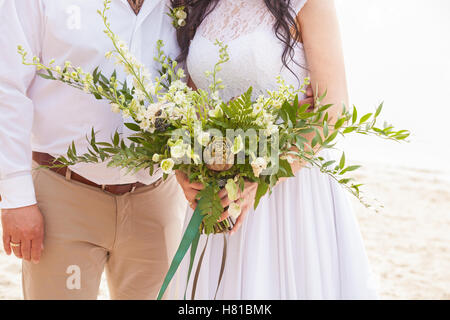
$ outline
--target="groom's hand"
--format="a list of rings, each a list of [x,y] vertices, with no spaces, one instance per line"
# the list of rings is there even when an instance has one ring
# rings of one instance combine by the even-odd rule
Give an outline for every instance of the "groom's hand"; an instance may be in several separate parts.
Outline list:
[[[1,218],[3,230],[3,243],[5,251],[9,256],[13,251],[17,258],[20,258],[38,263],[40,259],[43,248],[44,228],[44,219],[37,205],[33,205],[25,207],[13,209],[3,209],[2,211]]]
[[[175,171],[176,178],[178,182],[183,190],[186,198],[189,203],[190,207],[193,209],[195,209],[197,202],[196,197],[199,191],[203,189],[204,188],[203,184],[197,182],[191,183],[189,180],[188,176],[183,172],[176,170],[178,171]]]

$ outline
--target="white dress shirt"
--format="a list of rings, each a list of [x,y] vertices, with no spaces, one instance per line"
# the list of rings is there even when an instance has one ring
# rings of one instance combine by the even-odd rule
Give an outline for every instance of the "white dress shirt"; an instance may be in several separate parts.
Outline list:
[[[52,58],[61,66],[67,60],[87,71],[93,71],[98,65],[108,77],[115,68],[121,69],[103,56],[113,47],[104,32],[103,21],[96,11],[103,8],[103,0],[0,0],[0,194],[2,198],[0,208],[15,208],[35,204],[36,200],[31,173],[31,150],[58,156],[66,154],[68,146],[74,140],[79,154],[87,151],[86,137],[93,127],[97,132],[97,141],[110,141],[111,134],[116,130],[125,134],[129,134],[120,115],[112,113],[107,101],[96,100],[93,96],[56,81],[45,80],[37,76],[35,68],[22,65],[21,58],[17,53],[17,46],[22,45],[29,53],[29,58],[36,54],[47,65]],[[174,58],[179,54],[174,28],[168,15],[169,0],[145,0],[140,12],[136,15],[126,0],[113,0],[108,14],[112,29],[121,39],[128,43],[135,56],[148,66],[153,75],[157,74],[157,66],[153,59],[156,53],[156,42],[160,39],[165,41],[164,53]],[[81,164],[71,167],[73,171],[98,184],[122,184],[138,182],[149,184],[160,178],[160,172],[150,176],[148,170],[126,175],[124,169],[108,168],[104,164]],[[118,78],[124,79],[124,74],[120,70]]]

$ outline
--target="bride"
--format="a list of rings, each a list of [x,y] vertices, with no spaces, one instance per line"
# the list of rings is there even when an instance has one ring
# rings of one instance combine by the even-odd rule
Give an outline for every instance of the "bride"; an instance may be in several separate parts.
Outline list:
[[[256,186],[248,182],[239,200],[243,210],[232,231],[226,235],[227,247],[222,279],[218,285],[222,267],[223,235],[210,235],[203,257],[203,262],[196,281],[195,294],[192,289],[195,276],[191,276],[188,283],[189,253],[185,257],[169,289],[167,298],[182,299],[187,288],[187,299],[370,299],[377,297],[362,239],[351,206],[343,189],[328,176],[301,163],[293,163],[295,177],[279,183],[270,194],[262,199],[256,211],[252,210]],[[227,45],[230,58],[219,75],[225,86],[221,98],[225,101],[241,94],[243,89],[253,86],[256,95],[276,87],[276,76],[281,75],[288,83],[299,86],[308,75],[316,94],[328,93],[323,104],[334,103],[335,115],[347,101],[346,79],[337,18],[332,0],[188,0],[171,2],[187,5],[189,14],[185,26],[178,29],[178,40],[182,51],[181,60],[185,60],[193,87],[208,89],[209,83],[203,72],[211,69],[218,59],[218,48],[213,44],[217,39]],[[195,196],[201,186],[189,183],[185,175],[177,172],[177,178],[191,204],[195,207]],[[198,247],[200,253],[205,246],[207,237],[202,235]],[[226,207],[231,203],[223,191],[222,204]],[[194,263],[194,275],[200,254],[198,254]],[[321,151],[324,157],[332,157],[327,151]],[[192,213],[190,209],[186,219],[186,226]],[[227,218],[226,211],[221,218]]]

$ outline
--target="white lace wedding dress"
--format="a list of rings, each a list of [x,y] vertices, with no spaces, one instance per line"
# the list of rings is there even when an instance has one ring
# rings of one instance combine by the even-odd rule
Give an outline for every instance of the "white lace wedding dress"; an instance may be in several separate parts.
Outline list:
[[[315,169],[305,168],[300,170],[295,178],[291,178],[276,187],[271,195],[263,197],[256,211],[250,211],[241,229],[228,239],[227,257],[222,281],[217,294],[217,299],[371,299],[377,297],[376,291],[358,225],[345,191],[329,177]],[[293,74],[282,65],[281,57],[283,46],[272,31],[273,19],[262,0],[220,0],[216,8],[201,24],[191,44],[187,64],[189,73],[197,87],[208,89],[209,83],[203,72],[211,69],[218,59],[218,47],[213,44],[218,39],[228,45],[230,61],[224,64],[219,76],[227,87],[222,93],[222,98],[226,100],[239,95],[245,89],[252,85],[257,94],[276,87],[276,76],[281,74],[288,82],[298,86],[299,82]],[[210,236],[199,275],[195,299],[214,299],[222,262],[223,235]],[[172,282],[167,295],[168,299],[183,299],[186,283],[189,260],[188,252]],[[192,284],[197,263],[206,241],[206,236],[202,236],[198,246],[197,256],[187,290],[187,299],[191,298]],[[307,65],[302,45],[298,44],[295,58],[303,67]],[[291,63],[290,67],[302,81],[307,74],[304,68]],[[298,11],[304,6],[305,0],[294,0],[294,10]],[[186,219],[186,226],[193,212],[189,209]],[[331,156],[326,152],[322,152],[325,157]]]

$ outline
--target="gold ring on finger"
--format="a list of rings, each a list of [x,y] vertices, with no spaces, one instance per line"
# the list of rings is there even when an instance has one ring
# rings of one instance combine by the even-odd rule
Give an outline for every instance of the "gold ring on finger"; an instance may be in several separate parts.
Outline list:
[[[20,247],[21,245],[21,243],[18,243],[10,242],[10,246],[13,247]]]

